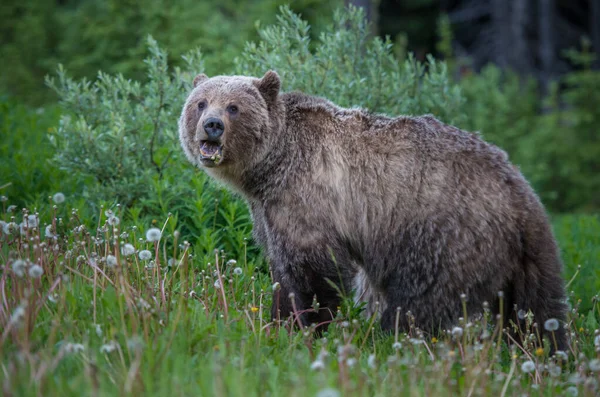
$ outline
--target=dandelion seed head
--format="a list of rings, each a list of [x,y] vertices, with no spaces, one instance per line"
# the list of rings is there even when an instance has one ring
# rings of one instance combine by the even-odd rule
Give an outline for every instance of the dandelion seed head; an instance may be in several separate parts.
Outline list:
[[[370,354],[368,358],[368,359],[367,363],[370,368],[376,368],[376,358],[375,354]]]
[[[27,267],[27,263],[24,260],[18,259],[12,263],[12,269],[15,274],[19,277],[23,277],[25,273]]]
[[[589,363],[589,369],[594,372],[596,372],[600,371],[600,359],[592,359]]]
[[[346,361],[346,365],[349,367],[354,367],[356,365],[357,361],[355,358],[348,358]]]
[[[117,266],[117,260],[116,256],[112,255],[107,255],[106,259],[106,263],[108,267],[115,268],[113,267]]]
[[[555,353],[555,356],[560,359],[564,361],[568,360],[568,354],[565,352],[561,350],[557,350]]]
[[[392,348],[397,351],[401,349],[402,347],[402,343],[400,342],[395,342],[392,344]]]
[[[150,228],[146,233],[146,238],[148,242],[155,242],[159,241],[161,237],[161,233],[160,229],[156,228]]]
[[[57,236],[53,233],[52,226],[53,225],[47,225],[45,229],[45,237],[48,238],[53,238]]]
[[[101,327],[100,324],[96,324],[95,327],[95,332],[98,337],[102,337],[103,336],[103,332]]]
[[[317,393],[315,397],[340,397],[340,393],[336,389],[330,388],[326,388],[324,389],[323,389],[318,392]]]
[[[275,292],[281,289],[281,286],[279,282],[275,282],[272,286],[273,293],[274,292]]]
[[[566,395],[569,396],[575,397],[578,396],[578,390],[575,386],[571,386],[566,389]]]
[[[237,264],[237,261],[235,259],[231,259],[226,262],[227,267],[228,266],[233,266]]]
[[[36,264],[35,264],[29,268],[28,273],[31,278],[36,279],[40,278],[44,272],[42,267],[40,265]]]
[[[548,372],[552,377],[556,377],[560,376],[562,371],[561,367],[552,363],[548,366]]]
[[[7,212],[10,213],[14,212],[17,208],[17,206],[15,205],[9,205],[7,208]]]
[[[135,252],[135,247],[131,244],[128,243],[122,246],[121,252],[123,256],[130,256],[134,254]]]
[[[0,197],[0,202],[4,202],[8,201],[8,197],[3,195],[1,196]]]
[[[463,333],[463,328],[457,326],[453,328],[451,332],[453,338],[458,338],[462,337]]]
[[[234,267],[233,273],[236,275],[240,275],[244,272],[243,271],[240,267],[236,267],[235,269]]]
[[[521,370],[525,373],[530,373],[534,371],[536,367],[534,362],[530,360],[526,361],[521,365]]]
[[[103,344],[100,348],[100,352],[106,354],[107,354],[111,353],[117,349],[117,343],[114,341],[110,341],[109,343],[105,344]]]
[[[65,196],[63,193],[59,192],[58,192],[54,194],[52,198],[53,200],[56,204],[60,204],[64,202],[65,200]]]
[[[310,365],[311,370],[319,371],[324,369],[325,367],[324,363],[320,358],[311,363],[311,367]]]
[[[216,281],[215,279],[214,286],[216,289],[220,289],[221,287],[221,283],[219,279],[217,279]]]
[[[151,259],[152,258],[152,254],[151,251],[147,250],[141,250],[138,255],[140,260],[146,261]]]
[[[27,219],[26,224],[28,228],[36,228],[38,225],[38,219],[36,215],[32,214],[33,215],[28,215]]]
[[[15,325],[19,324],[25,315],[26,314],[25,309],[21,304],[20,306],[19,306],[15,309],[11,315],[10,322],[10,324]]]
[[[107,219],[108,224],[112,226],[116,226],[119,225],[120,221],[120,219],[116,216],[112,216]]]
[[[519,319],[524,320],[526,318],[526,314],[527,314],[525,310],[521,309],[519,310],[518,310],[517,314]]]
[[[558,330],[559,326],[559,323],[557,319],[553,318],[549,319],[544,322],[544,327],[546,331],[552,332]]]
[[[83,352],[85,349],[84,345],[79,343],[70,343],[70,342],[63,345],[63,348],[66,354],[75,354],[81,352]]]

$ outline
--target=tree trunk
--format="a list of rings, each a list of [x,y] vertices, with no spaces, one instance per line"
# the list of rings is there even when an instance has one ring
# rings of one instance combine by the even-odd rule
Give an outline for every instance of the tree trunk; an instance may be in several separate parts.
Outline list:
[[[538,0],[538,13],[539,17],[538,22],[539,49],[540,69],[541,71],[540,78],[543,89],[546,90],[549,82],[552,78],[554,73],[553,72],[555,49],[554,37],[553,33],[554,11],[555,4],[554,0]]]
[[[596,56],[594,67],[596,68],[600,68],[600,1],[596,0],[591,0],[590,24],[591,28],[591,34],[593,46]]]
[[[492,26],[494,38],[493,58],[498,66],[505,69],[508,65],[507,53],[508,55],[511,49],[509,47],[509,35],[507,34],[510,24],[509,11],[510,1],[506,0],[492,0],[491,3],[492,7],[491,8]]]

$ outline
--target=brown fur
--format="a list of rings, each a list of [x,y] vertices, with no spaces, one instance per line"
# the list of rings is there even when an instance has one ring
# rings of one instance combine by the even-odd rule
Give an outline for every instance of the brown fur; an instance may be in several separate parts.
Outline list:
[[[418,326],[426,330],[449,329],[462,314],[460,295],[466,293],[468,314],[481,313],[484,300],[493,305],[499,291],[504,291],[505,307],[531,310],[540,326],[550,317],[565,322],[564,289],[557,247],[542,204],[518,170],[509,163],[506,153],[472,134],[444,124],[431,116],[391,118],[357,109],[343,109],[324,99],[297,93],[279,93],[279,76],[270,71],[261,79],[237,76],[201,77],[185,104],[179,124],[181,143],[190,161],[203,167],[207,173],[241,193],[250,205],[254,221],[254,236],[267,252],[275,279],[282,287],[278,308],[275,303],[272,316],[288,315],[292,309],[288,295],[292,292],[299,310],[309,308],[315,294],[321,306],[335,311],[340,298],[328,279],[346,292],[357,291],[357,298],[368,303],[368,310],[375,310],[375,301],[379,301],[382,328],[393,329],[397,310],[412,313]],[[224,119],[223,158],[217,163],[198,161],[198,144],[205,138],[201,122],[214,114]],[[223,112],[231,102],[240,107],[235,120]],[[562,325],[556,334],[560,350],[568,346]],[[305,322],[327,320],[328,314],[303,316]],[[196,107],[199,100],[206,100],[210,106],[202,112]],[[406,316],[401,315],[401,326],[407,327]]]

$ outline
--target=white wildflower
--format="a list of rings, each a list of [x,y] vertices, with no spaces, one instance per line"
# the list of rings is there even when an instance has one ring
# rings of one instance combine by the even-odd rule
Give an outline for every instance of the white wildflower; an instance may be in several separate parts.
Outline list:
[[[38,225],[38,219],[36,215],[32,214],[33,215],[29,215],[27,218],[26,224],[28,228],[36,228]]]
[[[45,229],[45,237],[48,238],[53,238],[57,236],[53,233],[52,226],[53,225],[47,225]]]
[[[369,367],[372,368],[376,368],[376,358],[375,354],[370,354],[367,362]]]
[[[340,397],[340,393],[336,389],[330,388],[326,388],[324,389],[323,389],[318,392],[317,393],[315,397]]]
[[[155,242],[159,241],[161,237],[161,233],[160,229],[156,228],[150,228],[146,233],[146,238],[148,242]]]
[[[396,350],[400,350],[402,347],[402,343],[400,342],[394,342],[392,346],[393,349]]]
[[[60,204],[64,202],[65,200],[65,196],[63,193],[59,192],[58,192],[54,194],[52,198],[53,200],[56,204]]]
[[[19,277],[23,277],[24,276],[27,265],[27,264],[24,260],[18,259],[12,263],[12,269],[15,274]]]
[[[117,344],[115,341],[110,341],[109,343],[105,344],[100,347],[100,352],[106,354],[112,353],[112,352],[116,350],[118,345]]]
[[[566,389],[566,395],[569,396],[575,397],[578,396],[578,390],[575,386],[571,386]]]
[[[458,338],[462,337],[463,333],[463,328],[457,326],[453,328],[451,332],[453,338],[457,339]]]
[[[556,377],[560,376],[562,371],[561,367],[553,363],[551,363],[548,367],[548,372],[552,377]]]
[[[79,343],[69,343],[71,342],[64,344],[63,347],[64,351],[68,354],[73,354],[81,352],[83,352],[85,349],[84,345]]]
[[[240,275],[244,272],[243,271],[240,267],[236,267],[235,269],[234,267],[233,273],[236,275]]]
[[[123,256],[129,256],[134,254],[135,252],[135,247],[131,244],[128,243],[128,244],[123,245],[122,249],[121,247],[121,252]]]
[[[31,278],[37,279],[41,277],[44,272],[43,268],[39,265],[35,264],[29,268],[28,273]]]
[[[144,343],[142,338],[136,335],[133,336],[127,340],[127,345],[128,349],[136,351],[143,349]]]
[[[552,318],[545,321],[544,326],[545,330],[551,332],[558,330],[559,326],[559,323],[557,319],[553,318]]]
[[[106,262],[107,266],[113,268],[113,267],[117,266],[117,260],[116,256],[112,255],[107,255],[106,260]]]
[[[140,260],[144,260],[144,261],[148,260],[152,258],[152,255],[151,251],[147,250],[143,250],[139,252],[139,256]]]
[[[311,370],[323,370],[325,367],[324,362],[319,358],[310,364],[312,365],[310,366]]]
[[[568,360],[568,355],[565,351],[559,350],[558,349],[555,353],[555,356],[560,359],[564,361]]]
[[[18,230],[19,228],[19,226],[14,222],[9,222],[5,224],[3,228],[3,233],[6,234],[12,234]]]
[[[521,370],[525,373],[530,373],[534,371],[536,367],[536,366],[534,362],[530,360],[526,361],[521,365]]]
[[[10,324],[15,325],[19,324],[24,316],[25,316],[25,308],[21,305],[16,308],[12,314],[10,320]]]

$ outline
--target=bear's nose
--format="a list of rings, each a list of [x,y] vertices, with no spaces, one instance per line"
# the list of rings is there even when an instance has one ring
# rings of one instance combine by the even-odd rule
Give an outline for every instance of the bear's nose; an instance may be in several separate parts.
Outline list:
[[[203,127],[208,136],[209,140],[216,140],[223,134],[224,130],[224,125],[222,121],[217,118],[214,117],[207,119],[203,125]]]

